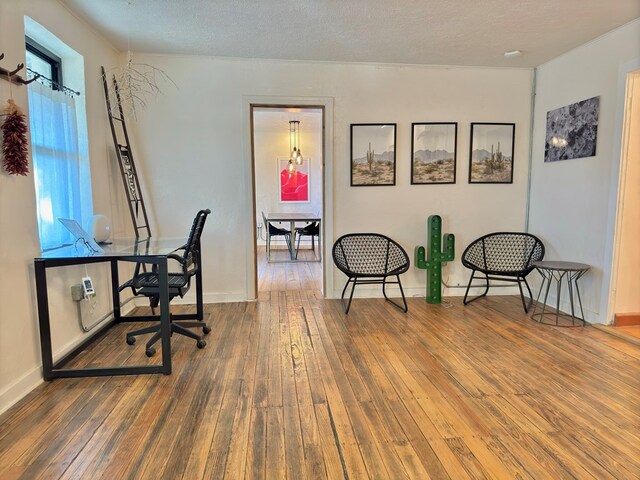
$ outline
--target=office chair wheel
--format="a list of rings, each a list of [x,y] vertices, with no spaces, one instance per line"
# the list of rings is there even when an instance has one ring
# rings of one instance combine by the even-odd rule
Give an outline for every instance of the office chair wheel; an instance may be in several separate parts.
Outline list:
[[[127,336],[126,339],[126,343],[129,345],[134,345],[136,341],[136,339],[135,337],[131,337]]]
[[[211,331],[211,327],[207,326],[209,325],[204,325],[202,329],[204,334],[209,334]]]
[[[155,348],[154,347],[151,347],[147,348],[145,353],[147,357],[152,357],[156,352]]]
[[[197,341],[197,347],[200,349],[204,348],[206,345],[206,341],[201,339]]]

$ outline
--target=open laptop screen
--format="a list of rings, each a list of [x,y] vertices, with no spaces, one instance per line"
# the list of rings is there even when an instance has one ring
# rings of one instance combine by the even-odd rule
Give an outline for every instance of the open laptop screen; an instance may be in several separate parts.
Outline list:
[[[101,253],[104,251],[95,241],[90,234],[85,231],[78,222],[72,219],[57,218],[74,237],[78,241],[79,241],[91,251],[94,253]]]

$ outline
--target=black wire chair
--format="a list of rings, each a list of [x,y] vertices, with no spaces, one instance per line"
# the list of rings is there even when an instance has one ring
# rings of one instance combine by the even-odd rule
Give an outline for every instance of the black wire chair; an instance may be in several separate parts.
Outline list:
[[[529,293],[529,308],[533,300],[531,290],[526,280],[526,276],[534,270],[533,263],[543,259],[545,252],[544,246],[540,239],[528,233],[512,232],[499,232],[488,234],[472,242],[465,250],[462,255],[462,264],[473,271],[467,287],[463,301],[465,305],[485,296],[488,292],[491,280],[517,283],[520,291],[520,295],[524,310],[528,313],[528,308],[523,294],[522,283],[526,286]],[[484,293],[469,300],[468,295],[474,279],[477,271],[484,275],[486,283]],[[475,285],[475,287],[484,285]]]
[[[207,209],[198,211],[195,218],[186,244],[167,257],[178,262],[181,271],[168,273],[169,301],[178,296],[183,297],[189,289],[192,277],[201,269],[200,240],[206,219],[211,210]],[[140,295],[148,297],[152,308],[158,307],[160,292],[159,274],[155,268],[150,272],[141,273],[136,269],[134,277],[119,287],[119,292],[130,287],[134,295]],[[177,333],[195,339],[199,349],[206,347],[206,341],[200,336],[187,329],[201,327],[204,334],[208,334],[212,329],[202,320],[190,321],[175,320],[171,313],[171,333]],[[150,333],[154,334],[146,344],[146,355],[150,357],[156,353],[153,345],[161,338],[160,324],[126,333],[126,340],[129,345],[133,345],[136,341],[136,337],[140,335]]]
[[[291,237],[291,231],[287,229],[277,227],[267,220],[264,212],[261,212],[266,233],[266,257],[268,262],[270,259],[270,248],[271,238],[278,236],[284,236],[290,256],[292,252]]]
[[[337,267],[347,275],[348,279],[342,292],[341,299],[345,314],[348,314],[356,285],[369,284],[382,284],[382,288],[385,299],[401,310],[406,313],[408,308],[399,276],[409,270],[410,261],[406,252],[398,243],[386,236],[374,233],[354,233],[342,236],[335,243],[333,247],[333,260]],[[386,295],[386,288],[387,284],[397,284],[400,289],[403,305],[395,302]],[[350,282],[352,286],[348,302],[344,304],[344,296]],[[396,281],[389,281],[387,277],[396,277]]]

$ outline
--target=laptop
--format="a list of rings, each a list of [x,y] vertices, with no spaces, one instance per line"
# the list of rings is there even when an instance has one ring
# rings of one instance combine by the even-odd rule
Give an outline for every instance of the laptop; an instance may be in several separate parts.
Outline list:
[[[95,241],[93,237],[84,230],[78,222],[72,219],[57,218],[74,237],[78,241],[79,241],[93,253],[103,253],[104,251]]]

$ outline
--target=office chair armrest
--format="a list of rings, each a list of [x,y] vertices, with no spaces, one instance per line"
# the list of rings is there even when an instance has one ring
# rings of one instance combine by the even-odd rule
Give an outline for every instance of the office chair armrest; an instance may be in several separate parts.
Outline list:
[[[185,264],[184,258],[183,256],[175,254],[172,253],[167,256],[168,259],[171,259],[176,261],[182,265],[184,262]]]

